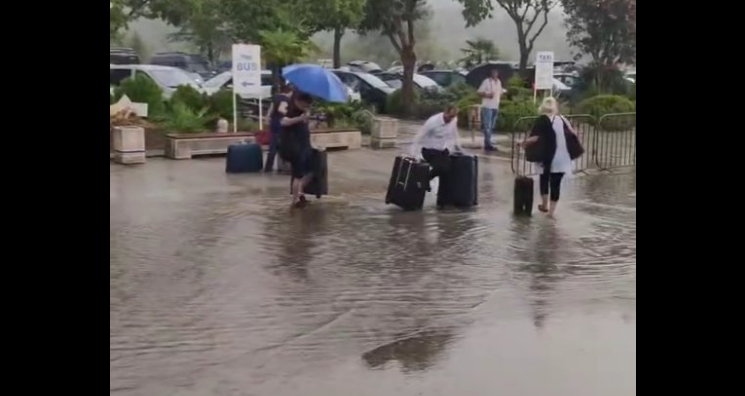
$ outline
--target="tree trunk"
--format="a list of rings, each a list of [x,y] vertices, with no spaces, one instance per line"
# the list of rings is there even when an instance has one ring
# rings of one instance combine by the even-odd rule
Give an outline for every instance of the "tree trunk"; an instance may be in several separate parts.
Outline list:
[[[346,31],[342,28],[336,28],[334,32],[334,37],[333,58],[334,68],[337,69],[341,68],[341,45],[342,39]]]
[[[527,67],[529,60],[530,53],[527,42],[527,37],[525,33],[521,22],[516,21],[517,27],[517,32],[519,48],[520,56],[519,73],[523,78],[527,78]]]
[[[212,66],[216,65],[215,52],[212,44],[211,42],[207,44],[207,55],[208,61]]]
[[[401,58],[404,69],[402,92],[401,98],[403,111],[405,116],[411,116],[413,112],[414,100],[414,84],[413,79],[415,72],[417,57],[413,46],[407,45],[402,48]]]

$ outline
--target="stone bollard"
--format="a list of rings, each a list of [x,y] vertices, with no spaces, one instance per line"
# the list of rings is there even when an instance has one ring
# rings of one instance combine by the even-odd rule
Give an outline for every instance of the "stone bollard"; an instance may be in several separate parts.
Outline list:
[[[371,147],[374,149],[383,149],[396,148],[397,144],[396,142],[398,135],[399,122],[397,119],[384,117],[376,117],[373,124],[371,140]]]
[[[115,127],[113,135],[113,147],[115,154],[115,162],[126,165],[137,164],[142,164],[146,162],[145,137],[145,129],[138,127]]]
[[[216,132],[219,133],[228,133],[229,131],[229,122],[225,119],[219,119],[217,123],[217,128]]]

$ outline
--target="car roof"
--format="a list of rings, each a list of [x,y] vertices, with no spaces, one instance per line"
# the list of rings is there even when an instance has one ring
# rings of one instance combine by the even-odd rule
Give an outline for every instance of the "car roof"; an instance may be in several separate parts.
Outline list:
[[[177,68],[168,66],[140,64],[124,65],[118,65],[110,64],[110,69],[130,69],[146,71],[171,71],[175,70],[182,71],[182,70]]]

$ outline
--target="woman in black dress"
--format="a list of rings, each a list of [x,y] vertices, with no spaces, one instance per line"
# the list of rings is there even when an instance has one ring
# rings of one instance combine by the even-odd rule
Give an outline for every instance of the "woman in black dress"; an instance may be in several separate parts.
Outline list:
[[[292,170],[292,190],[293,198],[292,203],[293,207],[304,207],[307,203],[303,191],[305,187],[310,181],[312,176],[310,173],[312,148],[310,138],[310,130],[308,122],[310,117],[309,111],[312,104],[312,97],[308,94],[296,92],[292,97],[287,112],[281,120],[280,146],[279,153],[283,160],[291,164]]]

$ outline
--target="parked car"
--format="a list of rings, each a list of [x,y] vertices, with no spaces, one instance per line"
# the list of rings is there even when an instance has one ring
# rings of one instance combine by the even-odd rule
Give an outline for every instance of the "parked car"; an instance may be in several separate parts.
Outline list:
[[[154,55],[150,63],[154,65],[168,66],[178,68],[190,73],[194,73],[198,74],[204,79],[208,79],[214,77],[216,74],[211,68],[209,63],[206,58],[201,55],[193,54],[188,54],[180,52],[162,52]]]
[[[555,73],[554,78],[562,83],[568,87],[573,89],[578,87],[581,81],[580,77],[574,74],[570,73]]]
[[[416,87],[423,90],[428,90],[439,91],[443,88],[430,78],[420,74],[414,74],[413,80]],[[374,75],[379,78],[394,89],[401,89],[403,85],[403,76],[399,74],[385,72]]]
[[[190,86],[201,92],[204,92],[200,86],[185,72],[180,69],[172,67],[155,65],[118,65],[110,64],[110,88],[119,86],[124,79],[137,76],[143,76],[151,79],[160,87],[163,92],[164,99],[169,99],[180,85]]]
[[[373,62],[367,61],[363,61],[357,60],[359,61],[353,61],[348,63],[347,67],[348,67],[350,71],[355,72],[376,74],[377,73],[382,72],[382,68],[377,64]]]
[[[123,48],[110,48],[110,64],[128,65],[129,64],[140,64],[140,60],[139,56],[133,49],[129,48]]]
[[[206,94],[211,95],[223,89],[233,89],[233,78],[231,70],[219,74],[213,78],[207,81],[203,85]],[[262,99],[267,99],[272,97],[272,89],[273,83],[271,71],[263,70],[261,79],[262,81],[261,95]],[[246,95],[241,97],[246,99],[253,98],[257,98],[254,96],[248,96]]]
[[[388,96],[396,90],[379,78],[369,73],[363,73],[341,70],[333,70],[332,72],[338,76],[342,82],[355,92],[359,94],[363,102],[374,106],[377,111],[383,113],[385,110]]]
[[[458,71],[452,70],[434,70],[430,71],[421,72],[420,74],[429,78],[435,81],[439,85],[443,87],[447,88],[453,85],[462,84],[466,83],[466,73]]]

